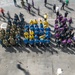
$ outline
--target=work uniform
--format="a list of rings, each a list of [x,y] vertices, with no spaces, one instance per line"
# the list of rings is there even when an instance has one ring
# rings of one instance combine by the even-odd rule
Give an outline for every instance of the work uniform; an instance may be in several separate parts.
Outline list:
[[[30,29],[29,34],[29,39],[32,39],[30,40],[34,39],[34,31],[31,31]]]
[[[44,41],[45,35],[43,35],[39,37],[41,39],[39,41],[41,46],[45,45],[44,44]]]
[[[2,29],[1,30],[2,35],[5,35],[5,31],[6,30]]]
[[[31,40],[34,39],[34,35],[29,35],[29,39]]]
[[[27,39],[25,39],[23,40],[25,45],[28,46],[29,42],[29,40]]]
[[[24,36],[26,40],[27,39],[29,38],[29,33],[28,32],[24,32]]]
[[[67,7],[69,3],[69,0],[67,0],[65,1],[66,5]]]
[[[48,0],[44,0],[44,3],[46,7],[47,1]]]
[[[3,44],[6,48],[8,45],[8,41],[5,39],[3,39]]]
[[[31,46],[34,46],[34,40],[33,39],[31,40],[30,38],[29,43]]]
[[[39,39],[35,38],[37,39],[34,39],[34,41],[35,45],[39,46]]]
[[[4,36],[0,31],[0,39],[3,40]]]
[[[56,5],[54,3],[53,8],[53,12],[56,12]]]
[[[30,14],[31,7],[29,3],[28,4],[28,10]]]
[[[35,18],[34,23],[36,26],[38,23],[38,22]]]
[[[21,4],[23,8],[25,6],[24,2],[25,4],[24,0],[21,0]]]
[[[44,28],[39,28],[39,35],[43,35],[44,33]]]
[[[16,43],[14,39],[13,37],[12,39],[11,35],[9,39],[11,45],[15,45]]]
[[[30,20],[30,25],[33,25],[34,24],[33,20]]]
[[[14,24],[13,23],[12,28],[16,29],[16,25]]]
[[[40,28],[43,28],[43,23],[41,19],[40,22]]]

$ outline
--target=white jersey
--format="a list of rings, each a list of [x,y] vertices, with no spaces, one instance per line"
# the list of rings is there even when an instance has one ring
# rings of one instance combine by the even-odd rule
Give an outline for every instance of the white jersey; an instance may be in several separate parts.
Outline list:
[[[59,10],[59,7],[56,7],[56,12],[60,11]]]

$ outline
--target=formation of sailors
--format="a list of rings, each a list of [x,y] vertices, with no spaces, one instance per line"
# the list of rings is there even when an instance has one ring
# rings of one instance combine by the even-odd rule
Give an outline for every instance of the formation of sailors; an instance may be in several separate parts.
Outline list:
[[[74,31],[75,30],[71,27],[73,22],[72,19],[72,17],[68,18],[67,17],[67,11],[64,16],[61,14],[58,16],[57,17],[55,21],[54,32],[55,30],[55,38],[56,46],[60,46],[59,47],[62,45],[63,46],[67,46],[65,47],[70,46],[68,47],[74,46],[75,48],[75,38],[74,33],[75,35]]]
[[[14,15],[14,19],[12,20],[9,18],[8,17],[7,24],[7,28],[5,29],[1,29],[0,32],[0,43],[3,44],[1,45],[6,47],[9,46],[21,45],[21,37],[23,34],[23,30],[25,23],[25,21],[22,13],[20,13],[19,16],[16,14]]]
[[[45,45],[49,46],[50,42],[51,34],[51,30],[49,26],[48,21],[46,20],[43,22],[44,21],[40,20],[40,25],[36,19],[35,20],[31,20],[29,25],[27,25],[23,28],[25,28],[24,31],[24,38],[25,36],[24,42],[26,46],[29,45],[34,46],[35,45],[40,46],[44,46]]]

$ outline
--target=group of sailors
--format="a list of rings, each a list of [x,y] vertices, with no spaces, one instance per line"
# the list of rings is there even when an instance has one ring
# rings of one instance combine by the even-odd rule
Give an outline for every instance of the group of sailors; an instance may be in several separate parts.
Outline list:
[[[30,23],[30,25],[25,25],[24,30],[24,38],[25,36],[24,42],[26,46],[31,45],[32,46],[36,46],[34,45],[38,46],[42,46],[46,45],[49,46],[50,42],[51,34],[51,30],[49,26],[48,21],[46,20],[43,22],[42,20],[38,21],[41,23],[37,23],[39,22],[35,19],[36,20],[31,20]]]
[[[23,44],[23,41],[26,46],[29,45],[34,46],[35,45],[39,46],[40,44],[40,46],[45,45],[49,45],[51,36],[51,29],[50,29],[48,21],[47,20],[48,16],[45,12],[44,18],[44,22],[43,20],[40,20],[38,23],[38,20],[34,19],[36,20],[31,20],[29,24],[27,24],[26,25],[25,20],[23,16],[24,16],[21,12],[19,15],[15,14],[14,13],[14,17],[12,20],[9,14],[8,13],[7,25],[8,23],[6,30],[2,29],[0,31],[0,42],[3,47],[13,46],[17,46],[15,45],[20,46],[21,46],[22,42]],[[24,39],[21,39],[21,37],[23,37],[24,35]]]
[[[55,33],[55,38],[56,46],[60,46],[59,47],[62,45],[63,46],[70,46],[68,47],[74,46],[75,48],[75,42],[74,29],[72,27],[72,22],[73,24],[72,17],[68,18],[66,17],[68,16],[64,16],[61,14],[58,16],[57,17],[55,20],[55,25],[54,29]]]
[[[1,45],[6,47],[11,46],[13,46],[18,45],[16,46],[21,45],[21,37],[23,34],[23,30],[25,23],[25,21],[22,13],[20,13],[19,16],[16,14],[14,16],[13,20],[11,20],[10,16],[7,21],[8,21],[7,24],[7,28],[5,29],[1,29],[0,32],[0,41]]]

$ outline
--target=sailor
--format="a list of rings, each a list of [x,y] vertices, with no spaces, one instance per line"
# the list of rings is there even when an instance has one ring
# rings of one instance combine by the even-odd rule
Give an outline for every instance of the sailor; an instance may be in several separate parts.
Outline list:
[[[29,38],[29,33],[28,32],[24,32],[24,36],[26,40],[27,39]]]
[[[45,45],[44,44],[45,35],[41,35],[39,38],[41,39],[39,41],[41,46]]]
[[[34,40],[32,39],[33,40],[29,39],[29,42],[30,46],[34,47]]]
[[[4,39],[4,35],[0,32],[0,39],[3,40]]]
[[[34,0],[32,0],[32,6],[34,9]]]
[[[31,7],[29,3],[28,4],[28,10],[30,14],[31,8]]]
[[[39,39],[35,38],[34,41],[35,45],[39,46]]]
[[[20,19],[19,18],[17,14],[15,13],[14,17],[14,21],[15,19],[16,21]]]
[[[68,11],[66,11],[64,15],[66,18],[68,15]]]
[[[50,42],[50,39],[45,39],[45,45],[48,46],[49,46]]]
[[[23,40],[26,47],[28,46],[29,42],[29,40],[27,39],[25,39]]]
[[[39,35],[39,28],[35,27],[37,28],[34,28],[35,35]]]
[[[16,0],[12,0],[14,1],[14,5],[16,6],[17,4]]]
[[[38,7],[38,15],[40,15],[40,7]]]
[[[54,4],[53,7],[53,12],[56,12],[56,4]]]
[[[35,18],[34,23],[36,26],[38,23],[38,22]]]
[[[46,7],[47,1],[47,0],[44,0],[44,4]]]
[[[40,22],[40,28],[43,28],[43,23],[41,19]]]
[[[7,46],[9,45],[7,39],[3,39],[3,44],[5,47],[9,47]]]
[[[11,36],[10,35],[9,40],[10,44],[14,46],[16,45],[15,39]]]
[[[5,35],[5,31],[2,27],[1,32],[3,36]]]
[[[0,8],[1,12],[3,17],[5,17],[4,9],[2,8]]]
[[[62,4],[61,11],[63,9],[64,11],[65,2],[62,2]]]
[[[29,39],[32,40],[34,39],[34,35],[29,35]]]
[[[45,21],[44,22],[44,28],[50,27],[49,26],[49,24],[47,20]]]
[[[65,0],[66,6],[68,6],[69,2],[69,0]]]
[[[40,32],[39,30],[39,35],[43,35],[44,33],[44,28],[39,28]]]
[[[30,23],[28,24],[33,25],[34,24],[33,20],[30,20]]]
[[[21,0],[21,4],[24,9],[25,4],[24,0]]]

